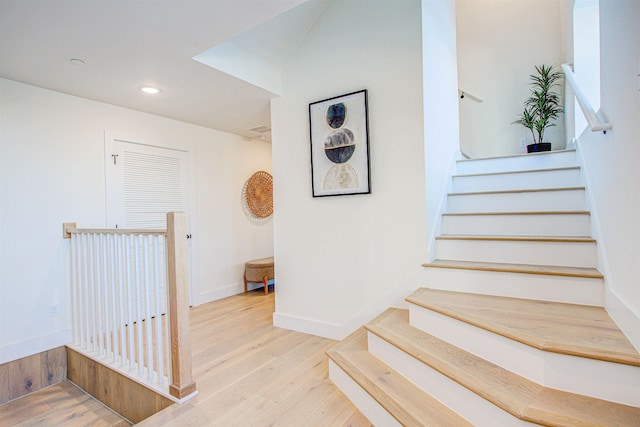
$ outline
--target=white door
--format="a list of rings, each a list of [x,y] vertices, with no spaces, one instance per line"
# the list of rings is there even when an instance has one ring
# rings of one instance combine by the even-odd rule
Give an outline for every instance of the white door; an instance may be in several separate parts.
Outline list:
[[[158,146],[133,140],[132,138],[124,138],[105,133],[106,216],[108,228],[162,229],[166,228],[166,213],[172,211],[183,211],[187,213],[188,225],[190,228],[189,181],[190,152],[186,150]],[[189,240],[189,270],[192,274],[191,239]],[[193,282],[193,273],[189,280]],[[161,289],[163,295],[165,289]]]
[[[166,213],[172,211],[188,211],[188,174],[189,152],[175,149],[148,145],[114,138],[106,141],[105,155],[107,207],[107,228],[166,228]]]

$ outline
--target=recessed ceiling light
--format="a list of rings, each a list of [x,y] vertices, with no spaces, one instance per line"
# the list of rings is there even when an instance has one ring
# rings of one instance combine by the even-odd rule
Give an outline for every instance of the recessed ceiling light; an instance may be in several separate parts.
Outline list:
[[[142,92],[149,94],[157,94],[161,92],[158,88],[150,86],[143,86],[139,88]]]
[[[82,60],[78,58],[73,58],[69,59],[69,61],[72,65],[78,66],[81,66],[85,64],[86,63]]]

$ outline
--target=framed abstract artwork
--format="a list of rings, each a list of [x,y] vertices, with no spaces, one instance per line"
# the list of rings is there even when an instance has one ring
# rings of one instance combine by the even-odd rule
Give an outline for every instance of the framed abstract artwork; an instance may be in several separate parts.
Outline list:
[[[367,102],[367,90],[363,90],[315,102],[309,104],[312,184],[313,197],[364,194],[370,193],[370,177]]]

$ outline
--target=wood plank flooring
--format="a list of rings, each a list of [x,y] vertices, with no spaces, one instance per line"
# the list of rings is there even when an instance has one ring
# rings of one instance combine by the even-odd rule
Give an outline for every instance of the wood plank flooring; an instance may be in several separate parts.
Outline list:
[[[370,426],[369,422],[331,382],[328,377],[328,364],[325,352],[335,341],[277,328],[272,325],[272,316],[274,309],[274,294],[265,295],[259,290],[196,307],[191,310],[191,334],[193,361],[193,374],[199,394],[183,405],[174,405],[141,422],[141,426]]]
[[[355,427],[372,425],[328,379],[328,362],[325,353],[336,341],[277,328],[271,324],[274,310],[274,293],[266,295],[260,290],[238,295],[192,308],[190,313],[193,363],[193,374],[198,390],[198,395],[182,405],[173,405],[141,422],[139,426],[244,426],[318,426]],[[72,397],[50,397],[55,385],[39,392],[0,406],[0,426],[85,426],[123,426],[123,419],[113,419],[114,413],[102,406],[105,415],[98,415],[98,410],[92,406],[83,413],[79,407],[66,415],[51,412],[51,408],[60,403],[75,408]],[[65,382],[60,385],[67,391],[71,383]],[[78,390],[85,397],[100,405],[89,396]]]
[[[115,426],[120,427],[131,426],[129,422],[67,380],[63,382],[53,385],[7,403],[0,405],[0,426],[24,427],[39,426],[57,426],[90,427]]]

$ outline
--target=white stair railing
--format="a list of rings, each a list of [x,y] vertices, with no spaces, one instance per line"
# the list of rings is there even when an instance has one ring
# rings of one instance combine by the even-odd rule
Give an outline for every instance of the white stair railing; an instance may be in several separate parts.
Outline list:
[[[168,213],[166,230],[102,229],[80,229],[71,224],[65,224],[65,231],[70,239],[72,324],[74,349],[175,400],[180,400],[196,391],[191,375],[191,357],[189,343],[188,299],[186,295],[188,284],[187,267],[175,263],[186,263],[186,222],[184,213]]]
[[[565,76],[565,79],[569,84],[582,111],[591,131],[594,132],[605,132],[612,129],[612,124],[607,121],[602,115],[594,110],[589,101],[582,88],[575,78],[573,71],[570,65],[565,63],[561,65],[563,71]]]

